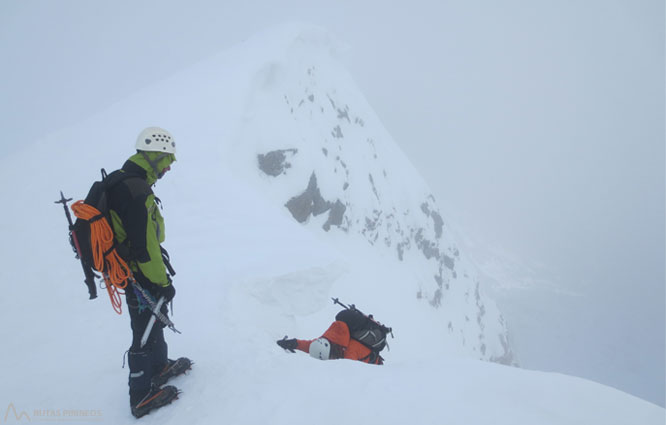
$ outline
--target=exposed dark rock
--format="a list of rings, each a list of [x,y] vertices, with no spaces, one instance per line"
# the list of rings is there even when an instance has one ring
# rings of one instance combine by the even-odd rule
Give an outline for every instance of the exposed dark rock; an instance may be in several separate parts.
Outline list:
[[[294,218],[299,222],[302,223],[306,221],[310,215],[317,215],[331,207],[321,196],[319,188],[317,186],[316,174],[313,172],[311,176],[306,190],[298,196],[291,198],[285,205],[289,210]]]
[[[332,224],[333,225],[339,226],[342,224],[345,211],[346,211],[346,206],[338,199],[333,205],[330,209],[328,220],[326,222],[323,226],[324,230],[329,231]]]
[[[343,218],[343,223],[339,226],[341,230],[347,233],[348,233],[351,227],[351,221],[348,216],[345,215]]]
[[[327,94],[327,96],[331,104],[334,109],[337,109],[336,105],[334,101],[330,96],[330,95]]]
[[[508,340],[504,334],[499,334],[500,342],[504,350],[503,355],[499,356],[494,356],[489,359],[493,362],[502,364],[515,366],[519,366],[510,347]],[[500,316],[500,323],[504,326],[504,320],[502,316]]]
[[[331,209],[333,203],[325,200],[320,196],[313,199],[312,210],[312,215],[317,216]],[[318,188],[316,192],[319,192]]]
[[[404,252],[406,244],[403,242],[396,244],[398,255],[398,257],[400,261],[403,261],[404,256]]]
[[[314,95],[312,94],[311,93],[308,97],[308,99],[310,102],[314,102]]]
[[[437,289],[434,294],[432,299],[429,301],[432,306],[436,308],[437,308],[441,305],[442,293],[441,289]]]
[[[453,270],[455,265],[455,262],[453,258],[446,256],[448,255],[443,255],[442,258],[442,260],[445,266],[451,270]]]
[[[423,253],[427,260],[433,258],[440,259],[440,253],[436,243],[428,240],[423,237],[423,229],[419,229],[414,237],[417,246]]]
[[[443,278],[442,271],[441,266],[439,272],[437,275],[434,276],[439,288],[442,288],[443,284]]]
[[[345,119],[349,122],[351,123],[351,121],[348,114],[348,105],[347,107],[346,105],[344,110],[338,108],[337,111],[338,113],[337,118],[340,119]]]
[[[377,191],[372,174],[369,174],[369,180],[371,184],[373,192],[378,200],[380,200],[380,198]]]
[[[334,203],[326,200],[322,197],[318,187],[315,173],[312,172],[308,185],[305,191],[299,195],[290,199],[285,205],[289,210],[294,218],[301,223],[305,222],[311,215],[316,216],[329,211],[329,216],[323,227],[326,231],[330,230],[331,225],[341,226],[346,208],[346,207],[339,199]]]
[[[421,204],[421,209],[424,213],[424,214],[429,217],[433,219],[436,236],[437,239],[441,238],[443,230],[443,221],[440,215],[435,211],[431,211],[429,205],[425,202]],[[434,200],[432,195],[429,196]]]
[[[334,138],[342,138],[344,137],[340,126],[338,125],[333,129],[332,134]]]
[[[264,173],[275,177],[281,174],[285,174],[287,169],[291,167],[291,163],[287,162],[287,155],[291,156],[295,155],[298,151],[297,149],[285,149],[283,150],[278,150],[269,152],[265,154],[261,154],[257,155],[258,162],[258,166]]]
[[[367,217],[365,219],[365,226],[361,233],[365,234],[367,232],[374,232],[378,226],[381,221],[381,217],[382,213],[383,212],[376,210],[373,211],[374,217],[371,218]]]
[[[479,282],[476,282],[475,294],[476,304],[478,308],[477,317],[477,321],[482,332],[484,331],[485,327],[483,322],[483,318],[485,314],[485,307],[481,300],[480,291],[480,286]],[[483,337],[483,335],[480,336]]]
[[[435,228],[436,236],[438,239],[441,238],[443,230],[443,220],[437,212],[433,211],[431,213],[431,218],[433,219]]]

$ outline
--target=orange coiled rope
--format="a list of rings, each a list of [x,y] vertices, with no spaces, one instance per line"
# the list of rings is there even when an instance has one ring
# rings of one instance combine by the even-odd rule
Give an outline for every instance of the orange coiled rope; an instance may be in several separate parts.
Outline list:
[[[118,314],[122,314],[122,301],[120,296],[132,275],[131,271],[127,264],[119,255],[114,246],[114,234],[106,218],[95,208],[79,200],[70,206],[77,217],[90,223],[90,239],[94,263],[94,268],[98,271],[102,272],[110,298],[112,306]]]

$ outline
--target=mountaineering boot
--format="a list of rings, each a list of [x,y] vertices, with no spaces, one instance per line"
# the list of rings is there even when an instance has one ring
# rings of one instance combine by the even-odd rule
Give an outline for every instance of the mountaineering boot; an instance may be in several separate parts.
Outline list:
[[[180,375],[191,369],[192,364],[193,364],[191,360],[185,357],[181,357],[176,360],[167,359],[167,362],[163,369],[158,374],[154,375],[151,381],[152,386],[156,388],[160,387],[165,384],[168,380],[172,378]]]
[[[147,414],[152,410],[159,408],[171,403],[174,400],[178,398],[179,390],[173,386],[166,386],[162,388],[153,388],[135,405],[131,405],[131,412],[137,419]]]

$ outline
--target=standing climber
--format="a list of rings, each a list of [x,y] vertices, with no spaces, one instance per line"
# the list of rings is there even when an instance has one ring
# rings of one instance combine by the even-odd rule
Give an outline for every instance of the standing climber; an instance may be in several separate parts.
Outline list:
[[[129,372],[129,394],[132,414],[138,418],[155,409],[170,403],[177,398],[179,392],[176,387],[163,385],[171,378],[181,374],[191,368],[192,362],[184,356],[175,361],[168,358],[168,349],[164,337],[162,321],[150,322],[153,315],[146,297],[151,298],[152,305],[163,298],[160,311],[166,316],[168,312],[167,305],[174,297],[175,289],[170,276],[174,274],[168,255],[161,245],[165,239],[164,221],[160,211],[161,205],[151,188],[157,180],[162,178],[175,161],[176,146],[172,135],[166,130],[156,127],[148,127],[140,133],[136,142],[136,153],[127,160],[119,171],[108,175],[109,179],[117,179],[117,184],[110,184],[107,190],[108,204],[115,238],[119,246],[118,250],[127,261],[134,279],[144,291],[143,293],[134,285],[128,285],[125,290],[133,338],[128,354]]]

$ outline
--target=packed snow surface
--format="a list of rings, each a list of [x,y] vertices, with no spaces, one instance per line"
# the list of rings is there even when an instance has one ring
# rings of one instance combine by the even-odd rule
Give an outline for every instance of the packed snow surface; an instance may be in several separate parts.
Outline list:
[[[0,303],[2,353],[0,395],[0,413],[7,424],[31,421],[135,423],[128,406],[127,369],[122,370],[123,354],[131,342],[128,314],[115,315],[102,289],[96,301],[88,301],[82,273],[68,245],[62,206],[53,204],[61,190],[76,200],[84,197],[99,168],[116,169],[131,154],[134,134],[147,125],[163,125],[178,139],[178,161],[154,189],[163,202],[168,248],[177,271],[173,321],[183,335],[166,334],[171,357],[186,355],[196,362],[190,373],[173,381],[183,392],[175,403],[140,419],[145,424],[298,424],[302,423],[471,424],[664,424],[664,409],[614,389],[574,377],[520,369],[479,360],[482,356],[463,345],[460,336],[447,337],[447,323],[442,324],[442,312],[417,297],[413,265],[369,244],[365,238],[320,230],[324,220],[299,223],[278,199],[288,192],[283,185],[267,195],[266,176],[242,153],[254,150],[247,140],[248,112],[269,116],[258,107],[253,110],[259,85],[267,83],[264,71],[291,54],[294,39],[318,46],[326,34],[308,27],[286,26],[255,38],[152,87],[94,117],[48,137],[0,160],[0,183],[5,201],[2,224],[3,292]],[[331,296],[356,305],[395,329],[384,367],[343,360],[322,362],[302,353],[288,354],[274,343],[284,336],[312,339],[324,332],[340,308],[332,305]],[[388,169],[387,173],[411,175],[414,171]],[[466,308],[450,304],[448,308],[464,312]]]

